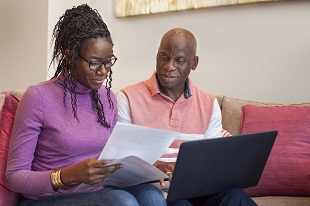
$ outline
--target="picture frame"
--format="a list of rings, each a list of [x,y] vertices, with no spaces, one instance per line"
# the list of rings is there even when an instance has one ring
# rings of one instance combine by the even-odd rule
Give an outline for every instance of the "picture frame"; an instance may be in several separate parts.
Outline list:
[[[253,3],[272,2],[280,0],[114,0],[115,16],[118,17],[123,17],[141,15],[146,15],[160,13],[164,12],[168,12],[197,9],[221,6],[236,5]]]

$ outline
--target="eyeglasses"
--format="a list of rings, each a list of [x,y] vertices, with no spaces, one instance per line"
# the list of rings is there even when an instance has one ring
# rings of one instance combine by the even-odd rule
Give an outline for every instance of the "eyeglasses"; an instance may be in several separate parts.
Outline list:
[[[77,55],[82,58],[84,60],[89,64],[89,68],[92,70],[97,71],[103,64],[106,69],[107,69],[112,67],[115,63],[117,59],[118,58],[113,55],[105,60],[103,61],[89,61],[83,57],[79,54]]]

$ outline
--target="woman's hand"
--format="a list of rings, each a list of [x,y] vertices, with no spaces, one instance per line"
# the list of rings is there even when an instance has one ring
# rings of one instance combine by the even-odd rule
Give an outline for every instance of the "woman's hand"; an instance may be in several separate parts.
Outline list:
[[[117,164],[108,166],[104,166],[107,164],[111,162],[111,160],[99,160],[91,158],[69,167],[61,169],[61,179],[64,184],[67,185],[78,182],[92,185],[100,182],[118,169],[122,167],[122,165],[121,164]]]

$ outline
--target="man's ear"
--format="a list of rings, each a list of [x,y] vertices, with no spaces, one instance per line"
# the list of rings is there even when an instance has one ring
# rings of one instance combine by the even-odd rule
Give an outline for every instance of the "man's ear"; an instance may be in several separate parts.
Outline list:
[[[193,61],[194,61],[193,67],[192,70],[195,70],[198,64],[199,58],[198,56],[195,56]]]

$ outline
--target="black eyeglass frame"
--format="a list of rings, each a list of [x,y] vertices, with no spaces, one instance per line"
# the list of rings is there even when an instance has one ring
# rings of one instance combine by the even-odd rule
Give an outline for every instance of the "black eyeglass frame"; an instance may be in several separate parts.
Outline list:
[[[105,68],[106,69],[110,69],[115,63],[117,59],[118,58],[114,55],[112,55],[112,56],[108,58],[103,61],[89,61],[85,58],[79,54],[77,55],[89,64],[89,68],[94,71],[97,71],[103,64]],[[110,64],[112,65],[109,65]]]

